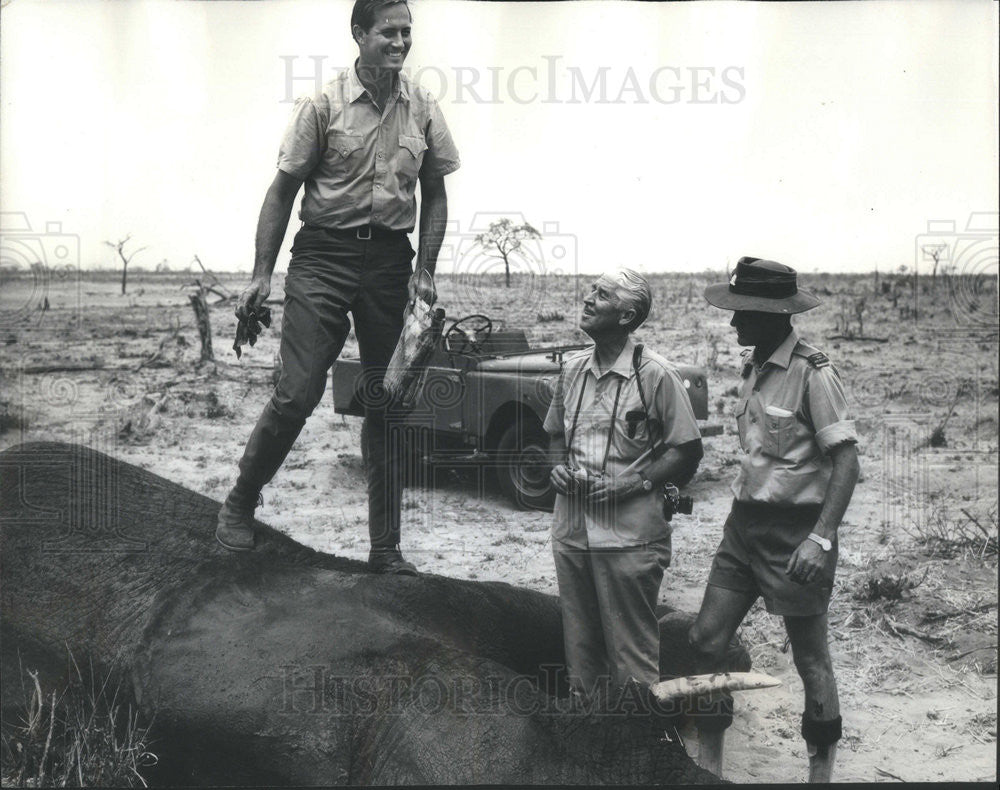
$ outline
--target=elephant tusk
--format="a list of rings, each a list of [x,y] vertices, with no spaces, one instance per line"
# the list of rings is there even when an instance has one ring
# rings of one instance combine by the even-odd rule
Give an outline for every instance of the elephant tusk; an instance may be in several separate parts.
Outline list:
[[[651,686],[651,691],[661,703],[676,699],[689,698],[735,691],[759,689],[780,686],[781,682],[775,678],[763,673],[755,673],[731,672],[688,676],[659,682]]]

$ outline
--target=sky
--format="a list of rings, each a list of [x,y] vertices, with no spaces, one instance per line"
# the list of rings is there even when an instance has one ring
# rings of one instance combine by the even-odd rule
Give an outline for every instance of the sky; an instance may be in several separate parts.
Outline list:
[[[437,97],[461,153],[462,169],[446,178],[451,225],[439,268],[444,271],[476,266],[468,252],[472,234],[499,215],[526,220],[543,233],[540,251],[527,266],[542,272],[593,272],[624,264],[645,272],[723,270],[744,254],[775,259],[805,271],[858,272],[912,266],[924,239],[964,234],[971,215],[998,212],[997,4],[987,0],[843,3],[632,3],[628,2],[506,3],[413,0],[413,44],[407,72]],[[95,267],[115,266],[114,252],[103,243],[131,234],[133,246],[146,246],[132,265],[185,269],[195,255],[215,271],[251,271],[257,213],[274,172],[279,142],[296,96],[310,93],[358,55],[349,31],[351,2],[264,1],[14,0],[4,4],[0,21],[0,199],[5,263],[24,257],[17,239],[36,238],[52,261]],[[296,220],[294,214],[277,269],[285,269]]]

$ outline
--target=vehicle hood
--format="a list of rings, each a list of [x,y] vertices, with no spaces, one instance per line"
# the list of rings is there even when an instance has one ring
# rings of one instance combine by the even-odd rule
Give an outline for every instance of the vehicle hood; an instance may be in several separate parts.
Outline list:
[[[510,372],[539,374],[550,373],[557,374],[561,369],[560,357],[556,356],[554,361],[553,357],[554,351],[560,351],[563,359],[579,350],[574,348],[568,351],[564,349],[542,349],[530,352],[496,358],[484,359],[477,364],[477,370],[485,372]]]

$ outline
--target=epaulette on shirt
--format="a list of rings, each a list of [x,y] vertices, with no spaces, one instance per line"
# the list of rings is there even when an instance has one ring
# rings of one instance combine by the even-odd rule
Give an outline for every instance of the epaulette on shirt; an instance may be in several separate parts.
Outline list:
[[[804,342],[800,341],[792,353],[805,358],[811,367],[818,369],[831,366],[830,360],[823,352]]]
[[[812,367],[817,368],[822,368],[830,365],[830,359],[822,352],[816,351],[818,352],[812,354],[807,357],[807,360]]]

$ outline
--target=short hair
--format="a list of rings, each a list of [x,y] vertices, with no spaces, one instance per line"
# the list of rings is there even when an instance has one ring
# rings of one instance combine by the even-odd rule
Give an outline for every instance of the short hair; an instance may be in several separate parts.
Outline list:
[[[355,0],[351,17],[351,32],[353,38],[353,30],[355,25],[359,26],[366,32],[370,30],[375,23],[376,13],[382,8],[399,4],[406,5],[408,12],[412,16],[407,0]]]
[[[650,312],[652,301],[651,289],[647,280],[634,270],[626,268],[619,268],[611,278],[616,284],[616,290],[619,298],[627,307],[635,310],[636,315],[626,328],[631,332],[643,324]]]

